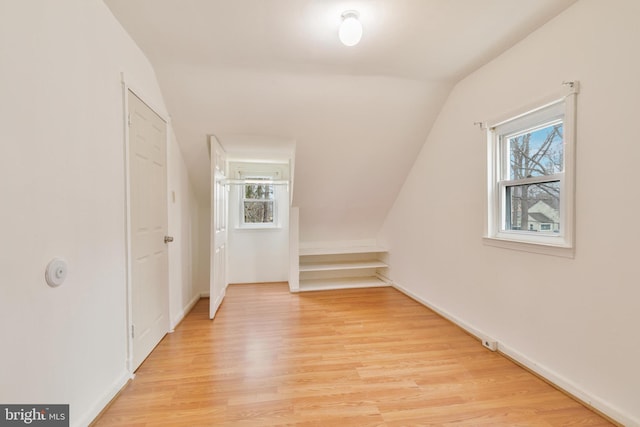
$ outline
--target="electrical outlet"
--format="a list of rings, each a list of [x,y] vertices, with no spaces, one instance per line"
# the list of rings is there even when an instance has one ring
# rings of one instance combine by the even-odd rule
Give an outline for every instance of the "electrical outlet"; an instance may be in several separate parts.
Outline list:
[[[497,341],[491,339],[485,338],[483,338],[482,341],[483,346],[492,351],[497,351],[498,345]]]

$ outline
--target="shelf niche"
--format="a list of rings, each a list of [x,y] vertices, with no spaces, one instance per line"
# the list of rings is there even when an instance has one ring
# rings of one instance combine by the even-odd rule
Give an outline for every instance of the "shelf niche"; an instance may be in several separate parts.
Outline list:
[[[384,278],[384,271],[388,266],[383,260],[386,256],[388,250],[378,247],[342,247],[338,248],[300,248],[299,255],[299,292],[338,289],[375,287],[390,286]]]

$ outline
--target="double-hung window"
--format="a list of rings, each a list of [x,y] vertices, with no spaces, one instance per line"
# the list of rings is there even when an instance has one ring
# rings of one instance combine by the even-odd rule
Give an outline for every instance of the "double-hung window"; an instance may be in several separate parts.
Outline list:
[[[229,162],[230,175],[234,178],[227,181],[233,190],[230,194],[230,215],[233,228],[238,229],[280,229],[288,220],[288,187],[289,165],[284,163],[240,162]]]
[[[488,127],[488,204],[485,242],[497,246],[572,257],[573,251],[575,114],[575,95],[577,91],[577,81],[568,85],[570,90],[565,95],[502,121]]]
[[[276,209],[275,192],[271,177],[257,176],[247,176],[243,185],[242,198],[242,225],[264,227],[275,226],[275,213]]]

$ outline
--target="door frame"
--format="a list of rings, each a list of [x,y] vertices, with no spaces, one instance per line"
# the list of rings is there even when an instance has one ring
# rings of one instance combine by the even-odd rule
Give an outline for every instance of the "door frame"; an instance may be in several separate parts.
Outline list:
[[[131,78],[121,73],[123,104],[124,159],[125,195],[125,249],[126,287],[126,327],[125,334],[127,342],[126,367],[131,379],[135,377],[133,365],[133,340],[131,332],[133,327],[132,268],[132,262],[131,201],[130,187],[131,181],[129,149],[130,149],[129,130],[129,104],[128,97],[129,91],[136,96],[164,121],[166,129],[165,154],[165,202],[168,215],[169,211],[168,192],[168,164],[169,160],[168,151],[170,139],[169,124],[170,126],[169,116],[165,110],[150,102],[144,91],[132,82]],[[167,294],[165,312],[167,321],[166,330],[170,333],[170,276],[167,268]],[[168,250],[167,255],[168,268],[171,263]]]

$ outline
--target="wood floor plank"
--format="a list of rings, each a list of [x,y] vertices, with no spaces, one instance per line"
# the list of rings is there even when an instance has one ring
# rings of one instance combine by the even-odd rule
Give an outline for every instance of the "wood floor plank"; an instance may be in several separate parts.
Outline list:
[[[497,353],[490,352],[456,326],[392,288],[372,288],[290,294],[286,284],[231,285],[214,321],[208,320],[208,300],[200,300],[172,335],[168,334],[138,370],[134,378],[93,425],[98,426],[314,426],[514,426],[607,426],[611,423]]]

